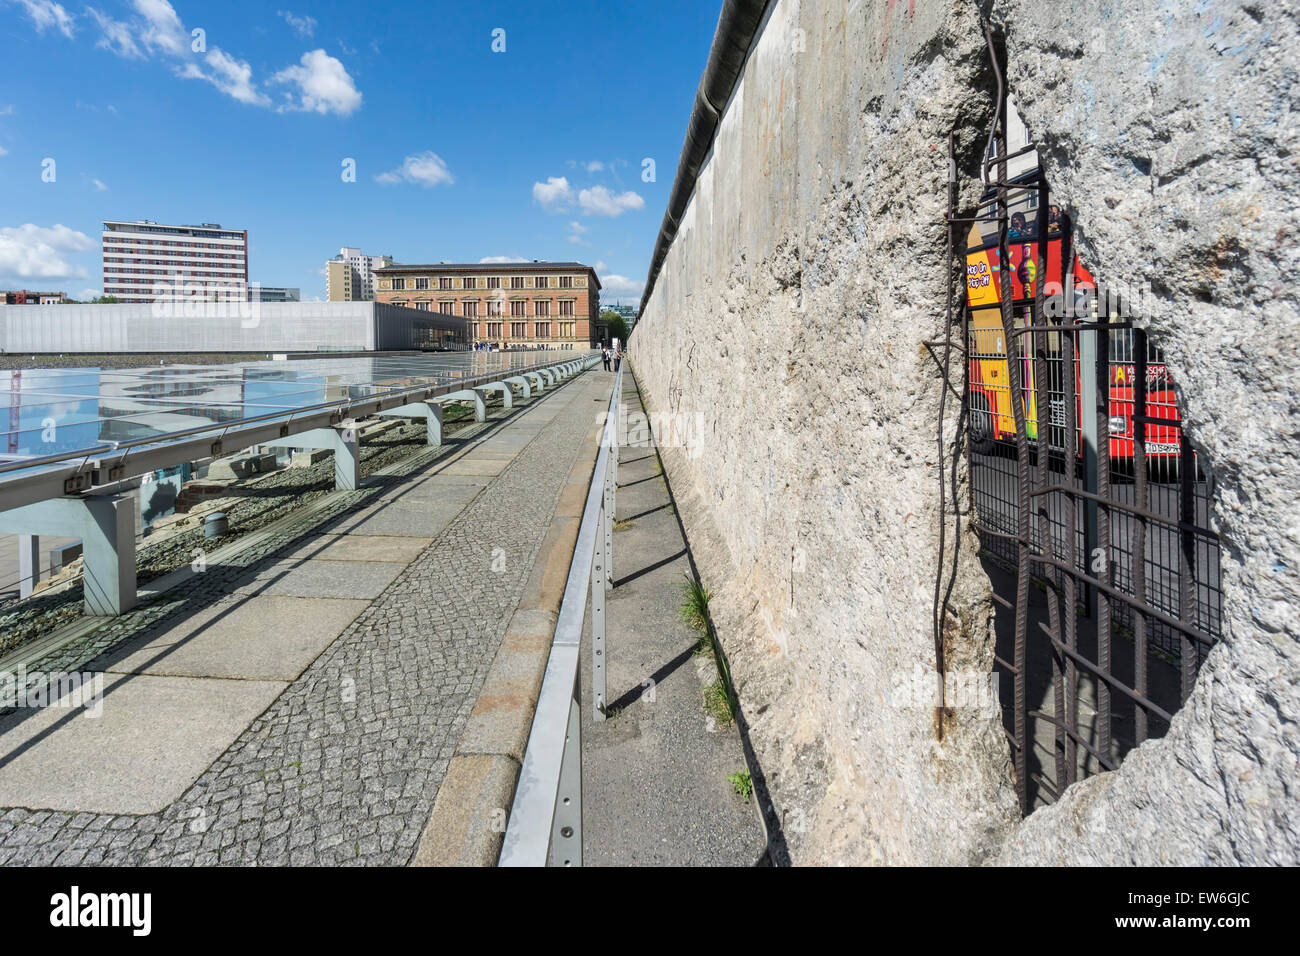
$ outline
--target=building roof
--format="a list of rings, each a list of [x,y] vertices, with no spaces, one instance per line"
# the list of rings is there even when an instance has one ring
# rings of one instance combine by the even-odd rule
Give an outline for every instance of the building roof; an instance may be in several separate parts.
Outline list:
[[[437,273],[456,273],[471,272],[485,274],[492,274],[514,272],[570,272],[577,271],[590,272],[596,279],[596,288],[601,288],[593,266],[577,262],[531,261],[532,262],[477,263],[396,264],[372,270],[375,274],[414,272]]]

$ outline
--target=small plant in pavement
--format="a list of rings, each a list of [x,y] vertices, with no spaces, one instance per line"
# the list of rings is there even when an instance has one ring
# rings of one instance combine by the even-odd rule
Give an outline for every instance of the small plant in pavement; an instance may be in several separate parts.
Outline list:
[[[727,776],[728,781],[732,784],[735,793],[744,797],[747,802],[751,798],[753,791],[753,784],[749,772],[745,771],[738,771]]]

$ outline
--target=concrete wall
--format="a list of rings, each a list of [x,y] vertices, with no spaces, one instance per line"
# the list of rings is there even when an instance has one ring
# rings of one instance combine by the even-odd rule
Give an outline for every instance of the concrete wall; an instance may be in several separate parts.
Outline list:
[[[419,346],[418,325],[449,325],[463,331],[464,322],[416,310],[371,302],[237,303],[190,303],[156,308],[148,304],[23,306],[0,306],[0,349],[6,352],[67,353],[84,352],[270,352],[285,351],[407,349]]]
[[[1120,771],[1076,784],[1062,804],[1019,821],[1006,742],[996,716],[959,707],[938,741],[932,709],[899,689],[936,666],[930,613],[940,520],[937,485],[940,375],[925,341],[944,336],[946,136],[958,129],[963,183],[971,182],[992,109],[992,82],[975,4],[830,4],[776,0],[744,71],[685,219],[630,343],[634,366],[652,409],[672,413],[697,442],[664,455],[747,717],[795,862],[1297,861],[1297,619],[1296,336],[1294,203],[1286,197],[1296,171],[1279,159],[1295,134],[1282,77],[1294,64],[1295,4],[1272,5],[1267,19],[1228,2],[1206,12],[1137,0],[1116,23],[1101,2],[985,4],[992,21],[1008,24],[1013,89],[1031,132],[1048,141],[1047,173],[1082,229],[1087,260],[1107,280],[1110,262],[1164,276],[1149,324],[1184,389],[1180,403],[1218,480],[1228,629],[1168,736],[1131,753]],[[991,669],[989,586],[968,535],[960,544],[945,643],[949,670]],[[946,405],[945,442],[955,439],[957,401]]]

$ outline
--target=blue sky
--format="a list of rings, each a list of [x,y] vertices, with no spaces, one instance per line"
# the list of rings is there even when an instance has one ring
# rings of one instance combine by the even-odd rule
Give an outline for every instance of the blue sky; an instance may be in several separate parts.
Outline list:
[[[346,244],[408,262],[481,260],[491,257],[585,261],[596,266],[610,300],[633,303],[640,293],[720,5],[716,0],[571,0],[563,2],[268,2],[169,0],[98,0],[91,4],[45,0],[0,0],[0,288],[57,289],[81,299],[101,289],[100,225],[104,218],[188,223],[213,222],[250,231],[250,279],[267,286],[301,286],[304,299],[324,298],[323,262]],[[355,160],[355,182],[345,182],[343,162]],[[645,181],[645,159],[654,160],[654,181]],[[52,158],[53,182],[41,178]]]

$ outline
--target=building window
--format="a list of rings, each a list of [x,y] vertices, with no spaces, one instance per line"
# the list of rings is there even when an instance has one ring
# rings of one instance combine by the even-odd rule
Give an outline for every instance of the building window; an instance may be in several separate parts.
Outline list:
[[[441,277],[439,280],[439,290],[450,290],[452,287],[452,279],[449,277]]]
[[[573,288],[573,276],[561,276],[559,280],[559,288]]]
[[[536,300],[534,303],[534,315],[539,316],[549,316],[550,314],[549,307],[551,303],[547,300]]]
[[[477,288],[477,279],[474,277],[464,277],[462,280],[462,288],[467,289],[473,289]]]
[[[520,276],[513,276],[511,279],[511,289],[520,289],[524,288],[524,277]]]
[[[549,278],[545,276],[538,276],[535,280],[535,286],[542,289],[549,288]]]
[[[415,290],[428,290],[430,286],[428,278],[415,278]]]
[[[526,302],[523,300],[517,300],[510,303],[511,309],[510,313],[512,317],[521,317],[526,314],[525,310]]]
[[[526,330],[527,326],[527,322],[511,322],[511,337],[516,338],[526,338],[527,334]]]
[[[497,289],[501,288],[501,277],[490,277],[486,279],[487,285],[485,286],[489,289]]]
[[[416,309],[423,311],[430,311],[431,303],[426,301],[416,302]]]
[[[392,281],[392,286],[393,290],[400,291],[405,289],[405,278],[394,278]]]
[[[487,314],[490,316],[501,316],[503,313],[503,305],[502,301],[493,299],[488,301],[488,310]]]
[[[550,322],[535,322],[534,325],[536,338],[550,338]]]
[[[503,323],[499,322],[487,322],[487,338],[500,338],[502,335],[502,331]]]
[[[568,339],[573,339],[576,335],[575,322],[561,322],[559,325],[559,334],[561,338]]]
[[[468,317],[478,317],[478,300],[467,300],[462,303],[463,316]]]
[[[571,300],[564,300],[559,303],[559,316],[570,316],[574,315],[574,302]]]
[[[439,311],[441,314],[450,315],[454,314],[454,301],[441,301],[439,304]]]

